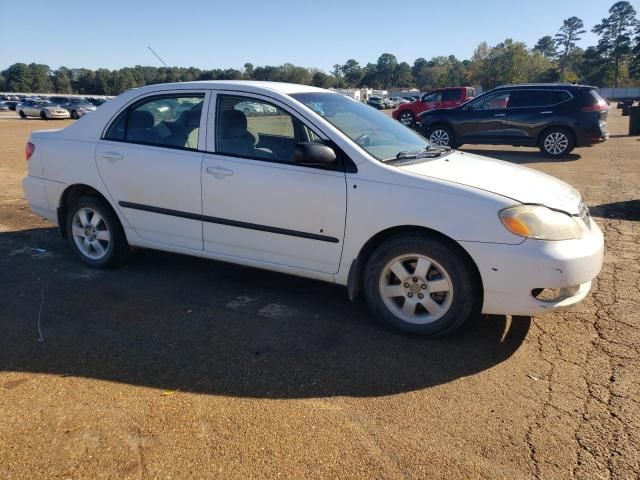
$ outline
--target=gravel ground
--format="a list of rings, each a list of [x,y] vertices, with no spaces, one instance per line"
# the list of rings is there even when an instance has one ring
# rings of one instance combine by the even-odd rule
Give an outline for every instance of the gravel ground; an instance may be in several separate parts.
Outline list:
[[[448,478],[634,479],[640,476],[640,165],[640,138],[626,136],[627,120],[613,109],[608,123],[613,137],[604,144],[577,151],[565,161],[549,162],[532,149],[471,146],[470,150],[542,170],[570,182],[582,192],[606,238],[605,265],[588,298],[573,311],[538,318],[487,316],[475,318],[458,334],[435,342],[389,333],[371,318],[362,300],[350,303],[343,288],[293,277],[158,252],[137,251],[126,268],[97,272],[81,266],[51,225],[33,215],[22,198],[20,181],[25,171],[23,146],[31,130],[67,125],[69,121],[16,120],[8,113],[0,115],[0,478]]]

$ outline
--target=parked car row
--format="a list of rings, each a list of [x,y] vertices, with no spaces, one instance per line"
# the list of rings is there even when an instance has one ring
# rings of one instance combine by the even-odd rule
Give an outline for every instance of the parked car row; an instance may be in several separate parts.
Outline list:
[[[38,117],[42,119],[53,119],[70,118],[77,119],[88,113],[96,110],[98,107],[86,99],[77,97],[53,96],[48,98],[40,98],[24,100],[16,104],[14,108],[22,118],[33,117]]]
[[[234,106],[234,109],[241,111],[247,116],[272,115],[277,113],[277,109],[269,105],[256,102],[245,101],[239,103]]]
[[[37,96],[15,95],[0,95],[0,111],[16,111],[22,118],[33,117],[38,117],[43,119],[62,118],[70,118],[77,119],[88,113],[95,111],[97,107],[109,100],[104,97],[90,97],[86,98],[73,96]],[[66,115],[58,110],[64,109],[67,113]],[[60,107],[57,109],[52,109],[52,107]]]
[[[38,117],[44,120],[70,118],[70,114],[69,111],[49,101],[45,100],[36,101],[28,100],[17,105],[18,112],[21,118],[34,117]]]
[[[368,98],[366,103],[371,106],[380,110],[385,109],[397,108],[398,107],[415,101],[420,97],[406,96],[394,96],[386,97],[372,96]]]

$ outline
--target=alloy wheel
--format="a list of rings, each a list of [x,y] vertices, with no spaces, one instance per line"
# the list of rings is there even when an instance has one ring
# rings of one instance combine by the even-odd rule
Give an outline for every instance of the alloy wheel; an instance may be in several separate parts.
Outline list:
[[[400,115],[400,121],[403,125],[408,126],[410,126],[413,122],[413,117],[410,112],[405,112]]]
[[[82,254],[93,260],[100,260],[107,254],[111,241],[111,235],[109,230],[109,226],[102,215],[96,209],[86,207],[78,210],[74,215],[72,222],[72,234],[75,244]]]
[[[429,142],[436,146],[449,146],[450,141],[450,137],[448,132],[443,129],[437,129],[432,131],[429,137]]]
[[[546,152],[553,155],[560,155],[567,149],[569,144],[569,140],[565,134],[561,132],[551,132],[544,138],[543,146]]]
[[[379,283],[379,289],[382,300],[388,309],[396,316],[405,322],[422,325],[434,322],[443,317],[450,309],[453,297],[453,284],[449,275],[442,265],[431,258],[421,254],[408,254],[394,258],[383,268]]]

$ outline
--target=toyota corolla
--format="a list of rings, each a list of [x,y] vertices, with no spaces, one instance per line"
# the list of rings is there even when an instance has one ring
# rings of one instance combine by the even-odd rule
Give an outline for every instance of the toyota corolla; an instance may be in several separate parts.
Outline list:
[[[265,82],[209,81],[156,85],[130,90],[64,129],[34,132],[25,147],[29,173],[24,180],[24,193],[34,212],[55,223],[77,257],[90,267],[105,268],[123,264],[133,247],[151,248],[293,274],[346,286],[350,299],[363,292],[373,312],[389,326],[407,332],[431,336],[447,334],[461,326],[473,313],[535,315],[570,307],[586,297],[603,261],[603,236],[577,191],[566,183],[532,169],[428,144],[423,137],[374,109],[336,93],[308,86]],[[272,114],[253,117],[237,107],[251,102]]]

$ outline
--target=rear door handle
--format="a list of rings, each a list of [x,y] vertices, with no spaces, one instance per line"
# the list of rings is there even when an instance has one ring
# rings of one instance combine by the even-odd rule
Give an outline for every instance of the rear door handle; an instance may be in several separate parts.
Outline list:
[[[102,159],[103,158],[111,161],[115,161],[123,159],[124,157],[123,155],[117,152],[109,151],[111,152],[105,152],[100,155]]]
[[[543,114],[551,114],[554,112],[552,111],[543,111],[539,113]]]
[[[494,117],[504,117],[507,115],[504,113],[500,113],[498,114],[494,114]]]
[[[231,176],[233,175],[233,171],[229,169],[222,167],[206,167],[206,172],[213,175],[217,177],[227,176]]]

